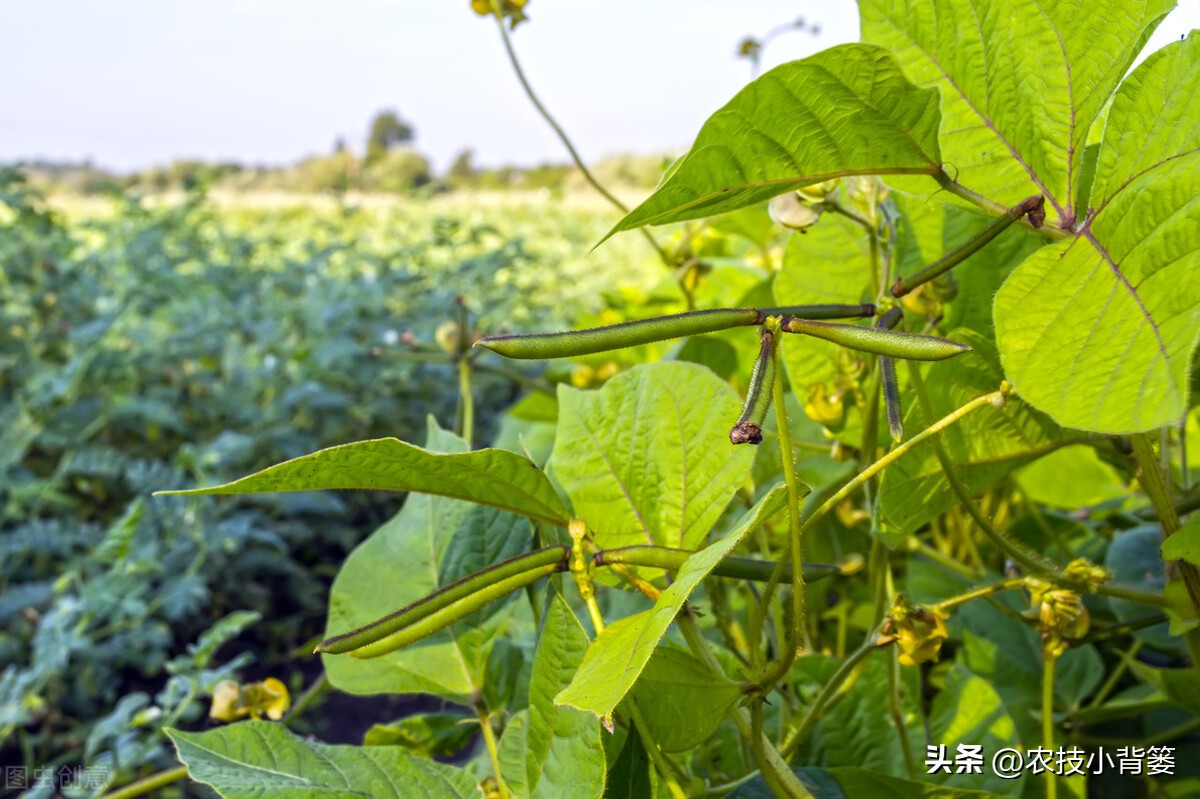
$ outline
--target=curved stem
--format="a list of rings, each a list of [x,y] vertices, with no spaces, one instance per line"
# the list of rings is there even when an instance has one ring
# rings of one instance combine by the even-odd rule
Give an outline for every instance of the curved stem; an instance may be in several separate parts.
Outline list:
[[[1135,456],[1140,468],[1142,486],[1157,510],[1164,537],[1169,537],[1178,531],[1182,525],[1170,497],[1163,471],[1159,467],[1148,434],[1138,434],[1130,437]],[[1177,563],[1181,577],[1196,613],[1200,616],[1200,569],[1188,561],[1178,560]]]
[[[573,162],[590,185],[606,199],[623,213],[628,214],[630,209],[599,182],[585,164],[568,136],[542,103],[533,90],[521,66],[511,42],[510,36],[504,24],[503,18],[498,12],[494,14],[508,58],[525,93],[538,112],[555,133],[567,150]],[[671,266],[675,265],[668,254],[645,228],[637,228],[657,253],[664,264]]]
[[[982,209],[995,216],[1008,213],[1009,209],[998,203],[966,187],[949,177],[942,169],[932,176],[942,189]],[[1075,237],[1073,233],[1051,226],[1043,226],[1036,228],[1026,219],[1020,222],[1030,229],[1034,229],[1039,233],[1053,239],[1063,239]]]
[[[500,799],[509,799],[511,794],[503,778],[500,766],[497,741],[491,725],[488,709],[482,699],[472,704],[477,716],[496,780]]]

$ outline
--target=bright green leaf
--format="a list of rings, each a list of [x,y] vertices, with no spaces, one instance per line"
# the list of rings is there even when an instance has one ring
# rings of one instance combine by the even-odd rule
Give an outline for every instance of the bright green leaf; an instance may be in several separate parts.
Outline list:
[[[664,362],[636,367],[621,374],[596,391],[582,391],[559,385],[560,416],[551,468],[602,548],[647,543],[695,550],[752,469],[753,447],[736,447],[729,442],[728,431],[738,417],[742,403],[729,386],[699,364]]]
[[[683,752],[701,744],[715,733],[725,717],[726,711],[743,696],[739,685],[721,676],[714,675],[689,653],[670,646],[659,646],[633,687],[632,696],[642,711],[653,740],[666,752]]]
[[[1200,332],[1200,239],[1194,233],[1200,223],[1200,150],[1137,177],[1099,212],[1083,236],[1040,249],[1017,267],[996,296],[994,313],[998,341],[1006,374],[1023,397],[1066,426],[1112,434],[1138,432],[1177,422],[1187,409],[1188,366]]]
[[[227,484],[213,487],[160,493],[171,494],[237,494],[339,489],[366,489],[417,492],[467,500],[504,509],[536,519],[564,525],[569,515],[544,473],[531,461],[512,452],[490,449],[441,455],[390,437],[329,448],[285,462]]]
[[[421,494],[410,494],[400,512],[357,547],[344,562],[331,589],[327,635],[340,634],[368,623],[429,594],[438,587],[443,557],[464,522],[482,510],[466,502]],[[428,693],[468,705],[473,691],[479,690],[480,653],[474,647],[491,639],[497,626],[493,622],[462,634],[457,626],[404,649],[377,658],[361,660],[340,655],[322,655],[328,679],[336,688],[355,694],[396,693]],[[465,441],[430,422],[427,447],[430,452],[466,452]],[[511,524],[525,524],[522,520],[508,515]]]
[[[741,540],[745,535],[785,505],[787,496],[784,486],[777,486],[744,515],[734,530],[718,541],[689,557],[677,574],[675,580],[662,594],[651,609],[612,623],[593,641],[572,681],[556,698],[556,702],[607,717],[635,683],[659,642],[691,593],[699,583]]]
[[[1044,2],[1040,0],[859,0],[863,39],[890,47],[916,85],[941,89],[941,155],[950,173],[963,184],[1008,207],[1035,193],[1047,197],[1047,225],[1076,216],[1073,200],[1087,137],[1094,120],[1156,25],[1173,4],[1170,0],[1123,0]]]
[[[1164,560],[1185,560],[1196,565],[1200,565],[1200,514],[1193,513],[1183,527],[1162,541],[1161,552]]]
[[[420,796],[479,798],[483,795],[474,779],[461,769],[415,757],[400,747],[370,747],[336,746],[310,742],[290,733],[280,725],[257,720],[224,726],[201,734],[168,730],[191,777],[214,788],[224,799],[323,799],[330,796],[408,799]]]
[[[776,68],[749,84],[705,123],[690,151],[666,174],[654,194],[625,217],[609,234],[641,226],[700,218],[758,203],[785,192],[841,175],[870,174],[935,174],[939,168],[937,95],[908,84],[889,52],[871,45],[846,44]]]

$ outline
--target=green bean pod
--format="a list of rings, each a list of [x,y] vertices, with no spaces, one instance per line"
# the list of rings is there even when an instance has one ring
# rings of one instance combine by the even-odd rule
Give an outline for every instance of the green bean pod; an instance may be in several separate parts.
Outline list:
[[[466,598],[428,616],[414,624],[375,642],[350,651],[349,656],[358,659],[371,659],[393,652],[430,636],[458,621],[467,615],[528,585],[563,569],[561,564],[556,563],[538,567],[489,585]]]
[[[765,316],[758,310],[753,308],[701,310],[651,318],[584,330],[537,334],[493,336],[480,339],[477,344],[506,357],[517,359],[546,359],[581,356],[606,351],[621,349],[647,343],[719,331],[736,327],[761,324]]]
[[[969,346],[951,340],[919,334],[906,333],[856,325],[815,321],[792,317],[785,320],[781,327],[786,332],[802,334],[824,339],[848,348],[903,359],[929,361],[946,359],[970,350]]]
[[[900,442],[903,437],[902,409],[895,360],[889,356],[880,356],[879,360],[889,431],[894,442]],[[898,324],[903,315],[902,310],[896,306],[887,311],[875,324],[877,329],[892,329]]]
[[[571,549],[564,545],[556,545],[520,555],[493,565],[460,579],[405,607],[357,629],[323,640],[316,648],[316,652],[335,654],[354,652],[356,656],[370,657],[376,655],[359,655],[356,651],[385,639],[392,641],[403,633],[404,641],[383,651],[390,651],[434,633],[466,614],[546,575],[565,569]],[[409,633],[419,633],[416,637],[409,637]]]
[[[759,309],[764,317],[775,316],[796,316],[807,319],[828,320],[833,319],[866,318],[874,316],[876,312],[876,306],[870,302],[859,304],[827,304],[782,306]]]
[[[762,440],[761,428],[771,404],[776,370],[775,355],[775,336],[769,329],[763,328],[761,335],[760,351],[751,376],[749,389],[741,415],[729,433],[730,441],[735,445],[747,443],[760,444]]]
[[[600,551],[594,556],[593,563],[597,566],[618,564],[659,568],[677,572],[694,552],[690,550],[656,546],[637,545]],[[736,557],[726,557],[715,566],[712,572],[715,576],[763,582],[768,581],[776,565],[770,561]],[[806,584],[841,572],[838,566],[817,564],[803,564],[802,570]],[[790,564],[785,564],[782,582],[791,582],[792,569]]]

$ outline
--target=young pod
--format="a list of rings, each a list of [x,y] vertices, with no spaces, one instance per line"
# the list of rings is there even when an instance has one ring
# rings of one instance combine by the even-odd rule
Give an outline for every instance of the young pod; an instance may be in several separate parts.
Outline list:
[[[695,552],[690,550],[656,546],[636,545],[598,551],[592,561],[597,567],[617,564],[658,568],[677,572]],[[712,571],[714,576],[763,582],[768,581],[777,564],[770,561],[728,556],[719,561]],[[806,584],[841,572],[837,566],[805,563],[801,568]],[[781,580],[786,583],[791,583],[792,569],[791,564],[784,564]]]
[[[476,343],[506,357],[517,359],[546,359],[581,356],[606,351],[621,349],[647,343],[709,333],[736,327],[760,324],[764,317],[756,308],[702,310],[633,321],[591,329],[542,334],[511,335],[484,337]]]
[[[786,332],[802,334],[824,339],[848,348],[904,359],[929,361],[946,359],[970,350],[969,346],[950,340],[926,335],[900,332],[856,325],[815,321],[792,317],[784,321],[782,328]]]
[[[893,440],[898,443],[903,437],[902,409],[898,381],[894,359],[889,356],[880,356],[879,361],[889,432]],[[901,309],[897,306],[888,310],[875,324],[878,329],[892,329],[898,324],[903,315]]]
[[[861,303],[859,304],[826,304],[783,306],[759,309],[765,318],[772,316],[784,317],[789,316],[796,316],[807,319],[827,320],[834,319],[867,318],[874,316],[876,312],[876,306],[871,303]]]
[[[751,376],[750,386],[741,415],[729,434],[731,443],[737,445],[746,443],[759,444],[762,440],[761,428],[771,404],[776,369],[775,358],[775,336],[769,329],[763,328],[761,335],[760,351]]]
[[[565,569],[570,549],[563,545],[556,545],[520,555],[474,573],[441,588],[416,602],[355,630],[326,639],[316,646],[316,652],[339,654],[356,651],[385,639],[392,642],[403,641],[386,650],[390,651],[436,632],[465,615],[510,592],[551,573]]]

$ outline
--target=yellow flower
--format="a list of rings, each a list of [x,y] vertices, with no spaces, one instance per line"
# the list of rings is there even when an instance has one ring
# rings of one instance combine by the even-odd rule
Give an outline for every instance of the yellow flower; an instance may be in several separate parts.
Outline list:
[[[286,685],[276,678],[268,678],[264,681],[242,685],[230,680],[221,681],[214,690],[209,717],[220,721],[231,722],[248,716],[257,719],[263,716],[276,721],[280,720],[290,707],[290,696]]]
[[[928,608],[914,604],[902,595],[897,595],[890,615],[883,628],[884,637],[879,643],[895,642],[900,652],[897,659],[901,665],[914,666],[929,661],[937,662],[942,644],[949,637],[945,624],[948,614],[939,608]]]

